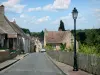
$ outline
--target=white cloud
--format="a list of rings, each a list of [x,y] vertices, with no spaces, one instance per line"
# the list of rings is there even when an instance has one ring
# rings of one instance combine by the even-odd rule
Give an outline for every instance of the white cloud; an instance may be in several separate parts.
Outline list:
[[[28,10],[29,12],[34,11],[39,11],[43,8],[40,7],[36,7],[38,8],[29,8]]]
[[[50,18],[49,16],[45,16],[45,17],[40,18],[36,20],[36,24],[39,24],[47,21],[51,19]]]
[[[96,8],[94,12],[95,14],[96,20],[97,18],[97,23],[100,24],[100,8]]]
[[[99,19],[100,17],[100,8],[95,8],[97,9],[94,9],[93,13],[96,18]]]
[[[30,8],[28,10],[29,12],[34,11],[46,10],[53,11],[61,10],[68,9],[68,8],[70,4],[71,0],[54,0],[53,4],[50,4],[46,5],[43,7]]]
[[[22,13],[24,8],[26,5],[22,5],[20,4],[20,0],[9,0],[6,2],[2,2],[2,3],[6,8],[6,10],[18,13]]]
[[[94,12],[99,13],[100,13],[100,8],[96,8],[94,11]]]
[[[53,8],[58,9],[67,9],[70,3],[70,0],[55,0],[53,4]]]
[[[67,20],[68,21],[72,21],[71,13],[66,16],[63,16],[58,19],[56,19],[56,20],[52,22],[52,24],[56,24],[56,25],[60,24],[60,20],[61,20],[65,21],[63,22],[67,24]],[[71,23],[72,23],[73,22],[71,22]]]
[[[20,18],[24,18],[25,16],[26,15],[22,14],[21,13]]]
[[[66,16],[60,17],[60,18],[55,20],[55,21],[52,22],[52,24],[59,25],[60,24],[60,20],[64,20],[62,21],[66,24],[64,25],[69,25],[69,26],[73,25],[73,20],[71,12],[70,14],[69,14]],[[78,24],[87,23],[87,20],[84,18],[86,17],[84,17],[80,14],[79,13],[77,20],[77,22]]]
[[[50,17],[48,16],[46,16],[38,18],[35,16],[30,16],[23,14],[22,15],[21,13],[20,18],[19,20],[23,20],[23,22],[31,25],[35,24],[39,24],[44,23],[50,20]]]
[[[44,5],[43,10],[52,11],[57,11],[53,8],[52,4],[49,4],[45,6]]]

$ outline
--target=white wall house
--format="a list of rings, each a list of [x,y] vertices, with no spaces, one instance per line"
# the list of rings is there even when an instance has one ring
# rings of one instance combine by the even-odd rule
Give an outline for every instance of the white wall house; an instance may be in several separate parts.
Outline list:
[[[26,38],[22,37],[23,43],[23,48],[25,53],[31,52],[30,51],[30,40]]]

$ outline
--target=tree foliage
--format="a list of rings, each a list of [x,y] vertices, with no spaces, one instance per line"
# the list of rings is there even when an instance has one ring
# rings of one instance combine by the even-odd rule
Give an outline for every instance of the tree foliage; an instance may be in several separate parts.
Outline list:
[[[43,30],[40,32],[31,32],[31,35],[35,37],[44,38],[44,31]]]
[[[25,34],[30,34],[31,36],[31,34],[30,30],[25,28],[21,28]]]
[[[66,42],[65,44],[61,43],[60,45],[60,49],[63,50],[67,49],[66,48]]]
[[[86,29],[84,30],[77,30],[76,33],[76,38],[78,41],[79,43],[80,41],[80,51],[83,51],[84,53],[84,51],[88,52],[89,54],[90,51],[96,53],[100,53],[100,29]],[[72,32],[73,34],[73,29]],[[87,50],[88,51],[86,51],[86,50]]]
[[[46,50],[54,50],[53,46],[51,44],[47,44],[45,47]]]

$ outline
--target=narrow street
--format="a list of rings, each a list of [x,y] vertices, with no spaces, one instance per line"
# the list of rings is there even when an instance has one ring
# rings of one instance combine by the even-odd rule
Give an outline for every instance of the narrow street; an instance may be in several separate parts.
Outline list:
[[[29,55],[23,59],[11,66],[11,67],[0,73],[0,75],[63,75],[63,74],[52,62],[47,56],[46,53],[33,53]]]

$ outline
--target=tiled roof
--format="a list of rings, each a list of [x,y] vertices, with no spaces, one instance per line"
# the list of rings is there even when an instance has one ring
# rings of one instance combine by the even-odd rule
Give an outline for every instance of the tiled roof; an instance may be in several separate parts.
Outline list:
[[[66,35],[70,32],[68,31],[47,31],[46,40],[47,43],[63,43],[65,41],[63,41],[66,37]]]
[[[29,39],[23,31],[18,25],[14,23],[9,21],[6,17],[5,15],[0,15],[0,34],[6,34],[4,33],[9,34],[19,34],[23,36],[24,37]]]
[[[0,34],[3,34],[7,32],[0,27]]]
[[[30,39],[23,31],[16,23],[12,22],[11,21],[12,26],[17,33],[21,35],[25,38]]]
[[[0,13],[0,34],[19,34],[25,38],[30,39],[23,31],[16,23],[10,22],[4,14]],[[4,7],[2,4],[0,7]],[[0,10],[0,12],[1,12],[1,11]]]
[[[0,33],[4,34],[2,33],[12,34],[16,34],[16,33],[11,26],[10,22],[6,17],[6,16],[0,14],[0,31],[1,29]]]
[[[12,22],[11,23],[11,24],[13,28],[17,33],[17,34],[24,35],[26,34],[22,31],[22,30],[16,23]]]

